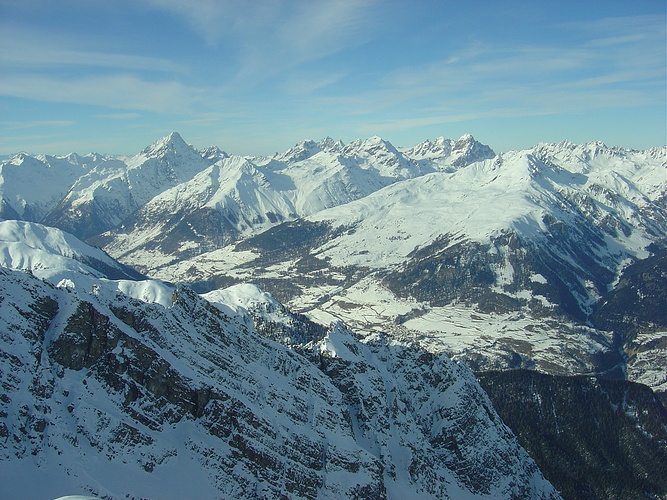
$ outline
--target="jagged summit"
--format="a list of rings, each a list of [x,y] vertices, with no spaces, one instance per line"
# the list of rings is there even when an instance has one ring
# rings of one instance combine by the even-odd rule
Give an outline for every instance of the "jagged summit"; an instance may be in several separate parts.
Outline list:
[[[328,136],[321,140],[318,144],[318,146],[321,150],[325,151],[338,152],[344,147],[344,143],[340,140],[335,140]]]
[[[380,151],[391,154],[398,154],[397,150],[390,142],[385,140],[378,136],[373,136],[364,140],[359,139],[351,142],[344,148],[343,152],[348,155],[359,154],[374,154],[380,152]]]
[[[489,147],[476,141],[474,137],[470,134],[465,134],[452,145],[452,154],[459,157],[458,164],[467,163],[491,158],[496,155],[493,150]]]
[[[149,158],[162,157],[169,153],[174,154],[181,154],[188,153],[194,150],[192,147],[185,142],[178,132],[173,132],[168,135],[157,140],[143,150],[141,154]]]
[[[404,154],[416,160],[431,159],[435,159],[445,157],[451,155],[453,141],[444,137],[438,137],[433,141],[427,140],[412,147],[403,149]]]
[[[457,143],[461,142],[470,143],[476,142],[476,141],[473,135],[469,133],[465,133],[456,141]]]
[[[326,137],[318,142],[311,140],[304,140],[299,142],[294,146],[285,152],[277,154],[273,157],[274,160],[282,162],[297,162],[305,160],[321,152],[333,153],[338,152],[345,146],[341,141],[336,141],[330,137]]]
[[[220,150],[217,146],[212,146],[199,150],[199,154],[205,159],[213,161],[216,161],[230,157],[230,155],[224,151]]]
[[[296,162],[304,160],[320,152],[322,150],[314,140],[304,140],[301,141],[291,148],[283,153],[275,155],[274,159],[281,162]]]
[[[8,161],[7,164],[17,165],[21,165],[27,162],[31,162],[34,164],[41,163],[38,157],[35,157],[24,152],[21,152],[11,157]]]
[[[432,162],[437,170],[448,172],[452,172],[459,168],[468,164],[493,158],[496,154],[490,147],[479,142],[470,134],[466,134],[455,141],[451,139],[440,137],[433,141],[427,140],[410,148],[401,149],[405,156],[418,162]]]

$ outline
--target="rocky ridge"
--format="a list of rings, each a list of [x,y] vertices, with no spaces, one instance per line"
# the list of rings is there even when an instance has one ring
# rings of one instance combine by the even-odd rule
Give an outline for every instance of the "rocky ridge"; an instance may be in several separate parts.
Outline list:
[[[47,497],[59,491],[80,491],[108,498],[179,498],[195,496],[210,498],[387,498],[397,494],[421,498],[456,498],[486,496],[509,498],[559,498],[498,416],[468,369],[444,356],[434,356],[414,346],[377,337],[362,343],[340,323],[296,350],[259,336],[249,313],[230,314],[184,287],[175,288],[171,307],[133,299],[100,280],[98,288],[56,287],[24,272],[0,269],[3,299],[0,303],[1,382],[0,449],[4,468],[14,479],[0,485],[1,496],[10,497],[20,488],[22,494]]]

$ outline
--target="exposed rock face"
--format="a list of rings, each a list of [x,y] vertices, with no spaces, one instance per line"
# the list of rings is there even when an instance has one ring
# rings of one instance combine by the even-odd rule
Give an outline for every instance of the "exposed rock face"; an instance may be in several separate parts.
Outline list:
[[[48,495],[48,487],[84,491],[109,498],[387,498],[397,495],[425,498],[460,498],[461,494],[511,498],[559,498],[557,494],[502,422],[467,368],[413,346],[376,338],[362,344],[340,323],[327,332],[312,328],[309,343],[292,350],[258,335],[250,315],[226,312],[185,288],[177,288],[172,308],[137,301],[100,282],[99,289],[56,288],[25,273],[0,269],[0,282],[4,299],[0,304],[1,379],[0,454],[23,489],[39,474],[41,484],[33,486],[36,496]],[[0,496],[11,497],[15,489],[3,481]]]
[[[614,499],[665,498],[667,494],[667,411],[653,392],[646,386],[624,381],[598,379],[590,377],[559,377],[525,371],[479,373],[477,376],[504,422],[508,424],[551,482],[555,485],[565,499]]]

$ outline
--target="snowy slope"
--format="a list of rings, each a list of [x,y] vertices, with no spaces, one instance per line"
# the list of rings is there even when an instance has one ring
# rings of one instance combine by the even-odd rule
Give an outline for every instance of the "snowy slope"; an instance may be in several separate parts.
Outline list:
[[[79,289],[100,291],[100,286],[110,289],[113,294],[117,291],[146,302],[153,302],[167,305],[171,304],[173,288],[155,280],[145,280],[143,276],[129,268],[118,263],[101,250],[87,245],[71,235],[57,229],[34,223],[10,220],[0,222],[0,267],[16,270],[28,271],[33,275],[54,285],[72,290]]]
[[[634,338],[623,333],[634,302],[652,292],[658,266],[651,264],[667,240],[667,147],[635,151],[590,144],[540,144],[531,149],[497,154],[468,136],[424,142],[412,148],[397,148],[377,137],[345,144],[331,140],[301,142],[287,152],[269,157],[232,157],[213,147],[197,152],[174,133],[130,159],[98,162],[71,155],[61,161],[86,171],[45,219],[88,235],[113,227],[95,243],[166,282],[191,281],[204,295],[157,281],[111,280],[128,270],[62,231],[19,221],[0,222],[0,463],[16,482],[0,482],[0,497],[27,496],[46,499],[78,492],[107,498],[253,498],[258,497],[321,498],[558,498],[497,416],[469,370],[528,368],[557,374],[590,373],[632,377],[664,390],[664,332],[654,320]],[[3,203],[3,214],[28,218],[33,207],[53,205],[56,194],[42,204],[39,190],[30,202]],[[615,316],[593,306],[600,297],[615,298]],[[28,184],[20,175],[8,187]]]
[[[594,303],[614,286],[625,267],[664,248],[667,229],[665,208],[666,147],[640,151],[610,148],[598,142],[579,145],[569,143],[541,144],[527,150],[497,154],[467,135],[455,141],[443,138],[400,149],[377,137],[345,144],[327,138],[319,142],[302,141],[286,152],[269,157],[230,157],[216,148],[196,152],[174,134],[155,143],[120,170],[146,172],[138,190],[148,196],[155,173],[165,183],[154,186],[156,194],[125,218],[135,204],[122,174],[94,169],[81,179],[77,193],[89,196],[80,213],[69,212],[63,220],[85,234],[121,222],[106,234],[89,241],[153,277],[169,281],[190,281],[203,291],[243,282],[257,283],[295,310],[328,321],[341,317],[359,329],[391,331],[396,335],[426,335],[437,340],[430,347],[464,360],[476,368],[529,366],[556,373],[597,373],[629,368],[619,356],[621,336],[589,328]],[[168,166],[180,165],[189,178],[182,183]],[[114,221],[101,222],[95,214],[120,214]],[[661,374],[659,366],[649,366],[648,372]],[[107,206],[101,201],[121,197]],[[95,196],[93,186],[104,186]]]
[[[534,151],[509,153],[462,168],[453,173],[434,173],[397,183],[355,202],[317,213],[307,220],[317,224],[327,224],[336,235],[311,252],[336,267],[353,265],[381,269],[395,267],[386,282],[398,293],[407,293],[422,281],[427,286],[443,286],[459,272],[446,270],[462,258],[479,267],[479,276],[469,283],[521,300],[532,300],[524,294],[532,289],[534,296],[545,281],[566,291],[571,296],[564,308],[572,314],[590,313],[591,304],[606,291],[628,260],[648,257],[648,247],[667,238],[667,213],[662,204],[667,187],[665,151],[622,152],[605,149],[596,154],[597,145],[584,145],[578,149],[565,146],[549,157],[540,146]],[[544,299],[554,302],[552,290]],[[427,277],[417,272],[435,272]]]
[[[114,230],[94,240],[105,247],[110,254],[127,262],[140,261],[144,264],[158,267],[166,262],[223,246],[239,238],[241,234],[268,228],[278,222],[294,216],[294,208],[289,198],[276,185],[282,181],[280,176],[269,171],[261,171],[247,159],[236,156],[221,160],[196,175],[191,180],[161,192]],[[150,262],[142,261],[148,255]],[[133,260],[130,255],[138,253]]]
[[[83,156],[72,154],[65,156],[40,156],[34,157],[24,154],[19,154],[0,163],[0,199],[2,204],[0,216],[12,219],[19,218],[38,222],[42,220],[46,215],[67,193],[71,185],[79,178],[97,166],[103,164],[112,164],[117,163],[113,158],[94,154]]]
[[[98,291],[56,288],[27,274],[0,268],[0,374],[4,397],[0,398],[0,460],[10,481],[0,481],[0,497],[52,498],[73,493],[111,498],[246,498],[286,496],[290,498],[346,498],[356,496],[379,498],[559,498],[493,410],[471,373],[443,356],[433,356],[412,345],[374,339],[362,345],[342,324],[297,352],[257,335],[250,316],[224,313],[184,287],[177,289],[174,305],[147,304],[108,290],[102,282]]]
[[[581,307],[587,307],[591,301],[611,283],[627,259],[647,257],[647,246],[667,236],[665,209],[661,205],[667,182],[665,149],[637,152],[602,148],[597,144],[578,146],[563,144],[548,146],[542,145],[528,151],[508,153],[461,168],[452,173],[436,172],[396,182],[355,201],[317,212],[305,219],[302,226],[326,227],[324,240],[300,242],[311,246],[307,252],[333,267],[357,266],[375,269],[386,269],[405,264],[433,246],[441,253],[458,245],[475,245],[485,248],[489,259],[495,260],[493,285],[503,290],[514,283],[518,275],[512,266],[507,243],[515,235],[520,246],[543,249],[546,258],[578,275],[577,300]],[[179,269],[189,269],[192,275],[204,280],[213,272],[206,263],[229,272],[240,264],[248,263],[266,248],[252,242],[239,248],[256,248],[254,255],[225,250],[177,263],[158,274],[163,277],[170,274],[179,279],[187,279]],[[544,281],[546,276],[523,275],[522,280],[537,283]],[[275,234],[283,231],[282,240],[299,237],[296,230],[290,232],[276,229]],[[295,259],[301,258],[303,253],[295,252]]]
[[[133,212],[158,194],[165,190],[188,180],[215,161],[219,155],[214,152],[204,152],[209,155],[206,159],[191,146],[185,143],[178,133],[173,133],[168,136],[158,140],[137,155],[113,165],[103,164],[77,179],[67,194],[44,220],[45,224],[61,228],[79,236],[85,237],[97,234],[117,225]]]
[[[39,277],[54,280],[58,276],[65,276],[68,272],[112,279],[117,278],[139,278],[139,274],[116,262],[101,250],[87,245],[68,233],[36,223],[12,220],[0,221],[0,266],[12,269],[29,270]]]
[[[334,264],[352,264],[382,267],[404,261],[410,252],[431,242],[441,234],[487,244],[496,236],[508,231],[517,232],[527,239],[535,239],[550,231],[545,220],[547,215],[569,225],[577,223],[579,218],[596,226],[618,241],[618,245],[632,254],[647,256],[645,248],[650,242],[665,235],[664,213],[656,205],[667,189],[666,150],[654,159],[650,152],[624,154],[617,159],[611,158],[584,163],[578,155],[570,162],[562,161],[570,151],[552,159],[560,163],[546,163],[535,153],[543,153],[543,147],[534,152],[512,152],[460,169],[453,173],[434,173],[396,184],[356,202],[319,212],[308,219],[315,222],[325,221],[340,226],[354,227],[357,231],[341,235],[338,240],[328,243],[321,255],[332,258]],[[582,153],[588,153],[588,146],[583,146]],[[622,234],[613,234],[617,226]],[[656,208],[650,214],[642,212]]]
[[[280,222],[306,216],[360,199],[393,183],[435,171],[452,158],[462,166],[483,153],[472,154],[470,149],[480,149],[489,156],[493,154],[488,147],[480,145],[469,135],[456,142],[466,145],[456,150],[444,150],[427,160],[416,161],[406,156],[389,143],[377,137],[344,145],[329,138],[319,142],[303,141],[286,152],[267,159],[239,157],[224,158],[191,179],[156,196],[117,228],[95,240],[113,256],[147,271],[154,271],[164,265],[221,247],[237,240],[265,230]]]
[[[244,283],[231,286],[223,289],[219,289],[203,294],[202,297],[211,303],[221,307],[223,311],[232,314],[254,313],[259,315],[266,320],[276,322],[282,322],[286,321],[288,314],[284,306],[269,294],[253,284]]]

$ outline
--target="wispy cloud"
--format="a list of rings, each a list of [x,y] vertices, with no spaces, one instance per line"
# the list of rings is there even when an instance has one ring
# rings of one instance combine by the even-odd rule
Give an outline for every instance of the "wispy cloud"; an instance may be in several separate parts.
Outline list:
[[[249,81],[269,78],[277,73],[288,71],[306,62],[316,60],[365,42],[370,32],[369,26],[374,18],[372,10],[379,0],[295,0],[287,2],[279,0],[265,0],[249,2],[239,2],[227,0],[144,0],[148,3],[181,16],[194,31],[206,39],[209,44],[218,45],[224,38],[229,46],[239,51],[239,68],[237,80],[247,85]]]
[[[344,78],[347,73],[341,72],[331,73],[313,72],[297,71],[290,74],[286,79],[283,85],[283,89],[290,94],[302,95],[309,94],[328,86],[332,85]]]
[[[171,12],[185,20],[196,33],[204,38],[209,44],[214,45],[223,37],[228,30],[233,30],[239,17],[251,16],[254,9],[258,7],[257,2],[237,2],[226,0],[143,0],[148,4]]]
[[[590,20],[572,21],[562,23],[558,26],[564,29],[570,29],[574,31],[588,36],[595,40],[599,37],[603,39],[612,38],[622,39],[633,35],[640,34],[644,36],[661,32],[664,33],[667,28],[665,25],[665,16],[663,11],[663,14],[649,14],[629,16],[605,17]]]
[[[0,150],[5,154],[15,154],[21,151],[25,151],[34,154],[46,153],[51,154],[65,154],[77,150],[82,151],[82,141],[70,139],[68,135],[59,133],[53,133],[53,131],[59,131],[58,125],[48,126],[43,130],[49,130],[51,133],[24,134],[13,136],[4,134],[0,135]]]
[[[372,8],[376,2],[368,0],[339,0],[334,2],[330,1],[311,1],[298,3],[299,8],[282,23],[278,24],[276,40],[289,49],[290,55],[299,61],[322,57],[359,44],[366,40],[367,34],[366,30],[372,22]]]
[[[29,0],[17,2],[0,1],[8,6],[0,17],[0,92],[5,131],[27,129],[3,135],[28,135],[77,121],[70,134],[115,130],[126,141],[151,141],[153,131],[178,130],[187,136],[229,139],[234,144],[257,144],[259,149],[281,141],[297,142],[302,134],[374,134],[425,129],[458,122],[483,127],[499,118],[561,115],[554,119],[524,120],[575,124],[585,115],[592,124],[599,109],[605,109],[605,127],[620,135],[620,127],[610,123],[609,116],[623,117],[624,131],[658,129],[665,104],[664,82],[666,54],[664,12],[647,4],[657,15],[594,19],[600,12],[586,3],[569,10],[537,2],[526,10],[511,0],[503,0],[484,10],[463,2],[411,2],[372,0],[141,0],[114,2],[95,0]],[[637,7],[629,5],[617,11],[634,12]],[[504,14],[494,25],[495,11]],[[36,106],[27,101],[56,103]],[[66,107],[59,103],[88,105]],[[522,135],[519,125],[512,133]]]
[[[567,30],[577,29],[576,41],[564,44],[524,46],[494,46],[477,42],[439,61],[397,69],[385,77],[381,89],[317,101],[322,105],[343,113],[368,115],[369,119],[363,130],[394,130],[487,118],[545,115],[609,108],[664,104],[665,51],[664,44],[664,27],[656,22],[656,16],[639,16],[635,18],[612,19],[583,24],[567,24]],[[383,119],[372,115],[391,116]]]
[[[187,73],[187,68],[182,65],[166,59],[129,54],[82,50],[71,48],[67,42],[60,39],[53,38],[33,30],[20,29],[4,26],[0,33],[0,62],[7,70],[8,66],[23,68],[27,67],[54,68],[65,66],[73,66],[103,68],[110,68],[126,70],[153,71],[175,73]]]
[[[366,122],[356,128],[359,133],[365,135],[398,131],[430,126],[464,122],[474,120],[496,118],[507,118],[531,116],[546,113],[537,113],[528,109],[507,108],[503,109],[498,109],[465,113],[440,114],[421,117],[415,117],[392,119],[379,120]]]
[[[10,76],[0,79],[0,95],[46,101],[95,105],[104,107],[165,113],[189,113],[192,97],[192,90],[177,82],[155,82],[147,81],[133,75],[90,76],[73,79],[65,79],[42,75],[25,74]]]

